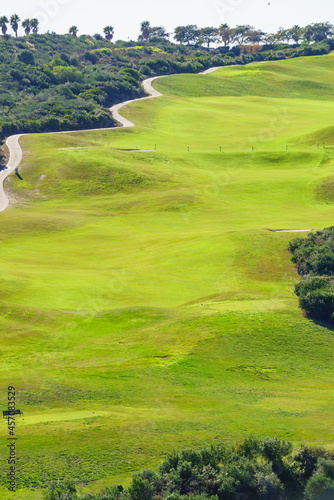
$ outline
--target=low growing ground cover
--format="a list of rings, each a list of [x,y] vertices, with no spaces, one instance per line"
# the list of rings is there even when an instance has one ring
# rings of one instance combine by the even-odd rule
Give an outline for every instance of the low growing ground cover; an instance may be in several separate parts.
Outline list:
[[[81,492],[96,491],[104,485],[129,482],[132,473],[154,465],[171,450],[213,442],[232,442],[250,433],[329,447],[333,440],[333,332],[301,315],[293,288],[298,276],[287,248],[292,234],[274,230],[321,229],[332,224],[333,206],[328,193],[333,177],[333,129],[330,120],[334,107],[329,74],[333,74],[333,54],[284,62],[285,73],[273,71],[276,63],[250,65],[251,80],[267,87],[265,95],[247,95],[247,85],[242,96],[226,94],[224,87],[230,78],[242,79],[243,68],[225,68],[206,76],[174,76],[155,83],[167,96],[131,104],[123,111],[137,126],[131,129],[23,136],[24,157],[20,171],[23,181],[12,175],[6,184],[17,204],[1,214],[0,232],[1,310],[1,403],[5,408],[8,384],[18,387],[18,408],[24,409],[24,418],[17,419],[20,498],[39,498],[41,489],[53,478],[74,479]],[[288,73],[300,88],[299,96],[287,91],[280,98],[278,89]],[[319,81],[319,67],[323,67],[324,93],[310,91],[305,81]],[[1,455],[1,481],[5,490],[6,456]]]

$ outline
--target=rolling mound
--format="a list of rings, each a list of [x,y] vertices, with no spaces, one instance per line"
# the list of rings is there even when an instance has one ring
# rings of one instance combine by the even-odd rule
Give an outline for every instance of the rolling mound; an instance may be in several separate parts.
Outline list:
[[[326,56],[318,56],[298,58],[276,62],[255,63],[244,66],[235,66],[222,68],[210,75],[210,78],[206,78],[201,75],[180,75],[167,79],[162,79],[155,85],[160,92],[173,96],[190,97],[213,96],[254,96],[333,100],[334,94],[333,74],[334,70],[334,57],[333,52]]]

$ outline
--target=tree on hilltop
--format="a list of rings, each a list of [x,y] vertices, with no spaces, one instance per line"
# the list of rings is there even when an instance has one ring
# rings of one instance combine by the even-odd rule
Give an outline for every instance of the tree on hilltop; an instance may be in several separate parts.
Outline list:
[[[22,28],[23,26],[26,35],[29,35],[31,30],[31,20],[29,19],[25,19],[22,23]]]
[[[6,16],[2,16],[1,18],[0,16],[0,27],[3,35],[6,36],[7,31],[8,29],[7,25],[9,22],[7,17]]]
[[[249,25],[237,25],[235,29],[234,27],[234,33],[235,39],[238,43],[240,45],[244,44],[249,33],[253,31],[254,31],[254,27]]]
[[[293,39],[296,44],[298,44],[300,39],[302,38],[302,30],[300,26],[299,25],[295,25],[289,30],[290,32],[291,38]]]
[[[225,47],[229,46],[232,41],[232,31],[229,26],[229,25],[225,23],[226,24],[221,24],[219,28],[218,29],[218,39],[223,42]]]
[[[32,31],[34,34],[38,33],[39,26],[39,22],[37,18],[33,18],[32,20],[31,18],[30,24]]]
[[[266,45],[275,45],[275,44],[277,41],[276,35],[273,33],[269,33],[264,36],[263,41]]]
[[[316,42],[320,42],[325,39],[334,34],[334,26],[328,22],[322,23],[313,23],[305,27],[303,34],[304,39],[309,42],[311,41]]]
[[[175,28],[174,33],[174,39],[178,41],[179,43],[184,44],[186,43],[188,46],[191,42],[195,43],[198,40],[199,32],[197,25],[188,25],[186,26],[179,26]]]
[[[78,29],[77,26],[71,26],[69,29],[69,34],[76,37],[78,33]]]
[[[147,21],[143,21],[141,24],[141,33],[138,38],[138,40],[143,40],[147,41],[152,38],[156,38],[165,39],[169,37],[169,32],[168,34],[163,26],[155,26],[151,27],[150,23]]]
[[[214,43],[217,39],[218,31],[216,28],[210,27],[205,27],[200,29],[199,36],[202,41],[206,43],[208,48],[210,47],[210,43]]]
[[[247,33],[245,40],[247,43],[259,45],[263,40],[266,35],[262,30],[252,30]]]
[[[18,24],[20,20],[19,16],[17,14],[13,14],[10,18],[10,23],[11,27],[14,32],[16,37],[18,36],[18,30],[19,26]]]
[[[160,38],[164,39],[169,38],[169,32],[168,34],[163,26],[155,26],[150,28],[149,38],[154,38],[152,37]]]
[[[278,43],[284,43],[284,42],[285,40],[288,44],[291,38],[292,38],[290,30],[280,27],[276,34],[276,39]]]
[[[105,34],[105,38],[109,41],[111,41],[114,35],[114,27],[110,26],[106,26],[103,30],[104,34]]]
[[[143,21],[140,26],[141,34],[140,36],[142,39],[147,41],[150,35],[150,22],[148,21]]]

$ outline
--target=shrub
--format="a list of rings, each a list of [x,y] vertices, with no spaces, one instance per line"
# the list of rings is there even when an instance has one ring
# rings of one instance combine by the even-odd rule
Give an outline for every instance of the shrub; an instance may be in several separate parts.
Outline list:
[[[146,64],[141,66],[140,71],[144,76],[149,77],[152,75],[152,71],[150,67]]]
[[[329,321],[334,321],[334,228],[330,227],[315,233],[311,233],[307,238],[294,240],[289,244],[289,248],[293,255],[291,260],[297,264],[297,269],[299,274],[305,279],[295,286],[295,292],[299,298],[300,307],[306,311],[312,318]]]
[[[18,55],[18,60],[22,62],[27,65],[33,65],[35,64],[34,55],[32,51],[28,50],[22,50]]]
[[[69,66],[69,60],[67,56],[67,62],[64,58],[60,57],[62,58],[53,58],[51,62],[50,61],[50,66],[53,68],[57,66],[61,66],[65,67]]]
[[[315,471],[309,480],[305,489],[305,498],[308,500],[329,500],[333,498],[334,488],[334,461],[322,458],[318,459],[317,467]]]
[[[129,489],[130,500],[152,500],[154,493],[154,488],[152,484],[147,479],[143,479],[140,475],[134,475],[132,481],[131,485]]]
[[[136,70],[132,68],[124,68],[122,71],[124,74],[129,76],[135,80],[139,81],[140,79],[140,73]]]
[[[334,312],[334,282],[325,277],[325,284],[323,284],[323,278],[319,278],[310,278],[299,283],[296,287],[296,292],[299,297],[299,301],[300,307],[306,311],[310,316],[316,319],[328,321],[333,319],[332,316]],[[319,288],[313,289],[315,284],[319,284]]]
[[[256,484],[256,488],[259,496],[257,497],[261,500],[281,500],[284,489],[283,485],[278,478],[274,473],[269,473],[259,472],[255,474]]]
[[[82,82],[83,80],[83,75],[80,71],[73,67],[56,66],[53,68],[53,72],[58,81],[63,83],[70,82]]]
[[[311,447],[302,445],[299,449],[294,455],[294,461],[297,465],[302,475],[302,479],[308,480],[311,476],[315,470],[317,465],[318,459],[320,457],[328,458],[328,452],[324,448],[318,447]]]
[[[66,481],[66,482],[57,481],[52,483],[49,489],[44,496],[45,500],[76,500],[77,498],[76,489],[73,482]]]
[[[84,54],[84,58],[92,63],[92,64],[96,64],[98,60],[98,58],[96,54],[94,52],[86,51]]]

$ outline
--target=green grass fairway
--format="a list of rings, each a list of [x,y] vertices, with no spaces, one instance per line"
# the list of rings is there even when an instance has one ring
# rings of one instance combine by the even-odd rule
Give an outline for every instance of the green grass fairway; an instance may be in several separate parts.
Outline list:
[[[17,419],[19,496],[5,492],[7,422],[3,422],[0,497],[25,499],[41,498],[41,488],[53,478],[67,477],[81,484],[81,492],[113,483],[127,483],[134,471],[153,466],[171,449],[222,441],[232,442],[251,433],[328,446],[333,444],[333,331],[302,316],[292,287],[298,279],[287,250],[288,242],[299,234],[271,232],[267,229],[319,229],[334,224],[334,53],[324,56],[222,69],[209,75],[179,75],[159,80],[153,84],[166,96],[129,105],[123,113],[137,125],[131,129],[62,134],[31,135],[21,139],[25,155],[20,170],[22,181],[12,174],[6,184],[17,204],[0,214],[1,332],[1,404],[5,410],[8,384],[18,388],[17,405],[26,415]]]

